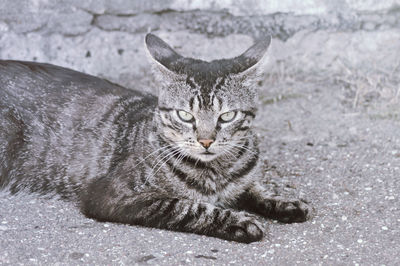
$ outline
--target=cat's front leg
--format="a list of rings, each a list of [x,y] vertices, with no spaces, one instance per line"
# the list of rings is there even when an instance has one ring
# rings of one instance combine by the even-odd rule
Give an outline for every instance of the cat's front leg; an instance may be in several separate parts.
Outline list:
[[[294,199],[286,198],[267,192],[265,188],[259,183],[256,183],[250,187],[238,197],[237,204],[238,208],[247,210],[251,212],[256,213],[264,217],[277,220],[284,223],[303,222],[309,219],[312,215],[313,209],[304,199]]]
[[[102,221],[106,221],[145,226],[184,232],[188,232],[216,237],[228,240],[246,243],[262,240],[264,232],[262,224],[259,221],[257,216],[236,210],[220,208],[208,203],[198,202],[184,198],[180,198],[158,191],[136,193],[125,188],[117,192],[112,184],[107,184],[107,181],[103,180],[91,185],[88,190],[81,197],[81,210],[88,217]]]

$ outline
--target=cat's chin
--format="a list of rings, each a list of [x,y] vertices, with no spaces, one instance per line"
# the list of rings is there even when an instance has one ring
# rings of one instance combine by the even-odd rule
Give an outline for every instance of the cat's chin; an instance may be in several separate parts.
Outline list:
[[[200,161],[207,162],[215,160],[218,156],[218,154],[214,153],[208,153],[204,152],[204,153],[197,154],[197,156],[196,156]]]

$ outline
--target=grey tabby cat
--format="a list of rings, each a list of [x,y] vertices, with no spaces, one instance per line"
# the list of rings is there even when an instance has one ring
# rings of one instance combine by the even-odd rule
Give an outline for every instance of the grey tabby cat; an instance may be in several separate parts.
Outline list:
[[[129,90],[101,79],[52,65],[17,61],[0,61],[0,188],[6,188],[13,193],[25,190],[50,196],[59,195],[63,198],[76,201],[85,215],[98,220],[153,227],[212,236],[229,240],[248,243],[262,239],[264,232],[260,216],[287,222],[304,222],[309,214],[309,207],[301,200],[284,201],[278,196],[272,195],[262,186],[263,176],[256,136],[250,128],[256,113],[257,91],[254,82],[258,72],[259,64],[270,43],[270,37],[258,42],[238,57],[207,62],[183,57],[155,35],[148,34],[145,39],[148,50],[153,59],[154,69],[160,83],[159,98],[133,90]]]

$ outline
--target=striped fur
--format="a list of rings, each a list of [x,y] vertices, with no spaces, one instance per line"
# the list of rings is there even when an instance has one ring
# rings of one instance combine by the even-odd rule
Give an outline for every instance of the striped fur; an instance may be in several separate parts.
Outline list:
[[[125,223],[207,235],[247,243],[260,240],[265,232],[259,217],[268,217],[287,222],[305,221],[308,214],[308,207],[304,202],[297,200],[288,201],[268,193],[262,185],[262,164],[257,146],[257,139],[250,126],[256,114],[257,91],[251,83],[257,75],[258,63],[267,49],[270,39],[259,42],[239,57],[208,62],[182,57],[156,36],[149,34],[146,38],[146,43],[154,65],[154,71],[161,85],[159,98],[123,88],[104,80],[56,66],[28,62],[0,61],[0,188],[5,188],[14,193],[26,191],[77,201],[84,215],[98,220]],[[213,140],[208,148],[200,143],[201,139]],[[185,111],[186,121],[178,112]],[[228,113],[229,121],[222,115]]]

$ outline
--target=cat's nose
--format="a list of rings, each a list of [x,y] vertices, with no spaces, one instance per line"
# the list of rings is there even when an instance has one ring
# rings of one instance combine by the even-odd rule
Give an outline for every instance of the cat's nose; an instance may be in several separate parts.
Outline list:
[[[199,139],[198,141],[204,148],[208,149],[214,141],[213,139]]]

